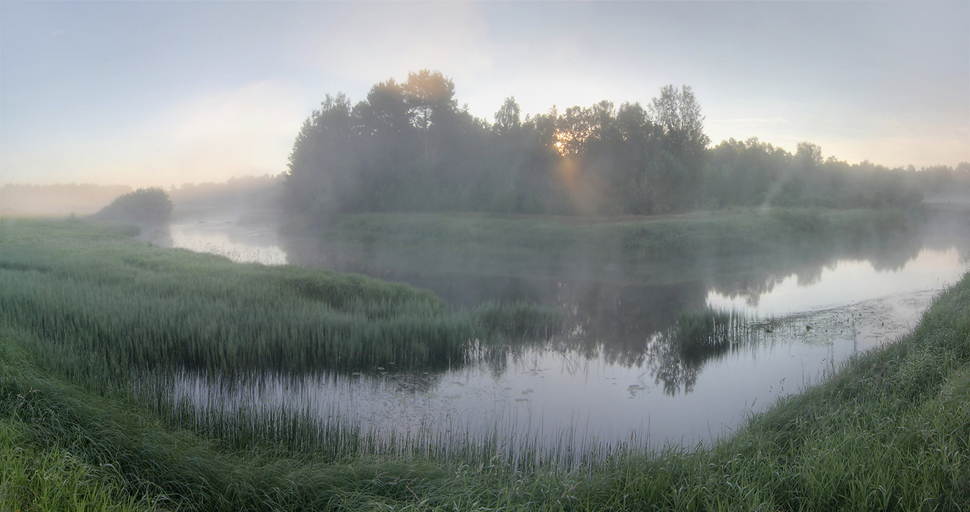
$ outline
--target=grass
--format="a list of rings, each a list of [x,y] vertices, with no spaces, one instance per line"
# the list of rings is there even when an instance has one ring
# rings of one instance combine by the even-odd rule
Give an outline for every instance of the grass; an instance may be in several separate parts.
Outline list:
[[[44,449],[29,442],[22,422],[0,421],[0,497],[0,510],[19,510],[24,512],[62,510],[144,511],[154,508],[155,500],[134,498],[124,492],[125,480],[109,467],[91,465],[75,455],[56,446]]]
[[[656,265],[676,261],[680,267],[708,272],[715,266],[738,259],[773,266],[780,259],[810,262],[865,253],[889,266],[920,247],[914,243],[916,216],[895,210],[841,210],[787,209],[764,212],[758,210],[713,214],[697,213],[674,218],[625,218],[598,220],[548,217],[511,218],[480,215],[404,214],[349,214],[313,236],[322,239],[330,249],[342,251],[351,261],[373,261],[380,267],[415,271],[454,272],[526,276],[587,275],[613,265],[644,275],[654,272]],[[288,249],[290,257],[300,260],[300,244]]]
[[[234,264],[222,257],[154,247],[131,239],[128,227],[75,222],[4,220],[0,228],[0,315],[5,323],[34,332],[41,341],[35,349],[58,364],[58,371],[80,382],[108,380],[126,382],[134,371],[188,369],[226,374],[266,370],[293,373],[368,370],[390,365],[400,369],[433,369],[463,364],[467,343],[503,329],[512,331],[555,329],[560,320],[555,313],[521,304],[488,306],[478,313],[453,311],[430,292],[355,275],[309,270],[294,266],[268,267],[256,264]],[[504,328],[506,320],[517,322]]]
[[[362,434],[346,426],[322,432],[320,443],[288,444],[272,436],[246,440],[242,435],[265,436],[272,430],[234,430],[249,419],[243,411],[237,419],[223,418],[220,429],[200,427],[122,391],[129,383],[104,384],[122,373],[108,368],[132,356],[95,352],[104,362],[88,364],[89,374],[71,369],[66,348],[103,335],[114,341],[113,352],[138,352],[143,347],[114,333],[115,325],[99,317],[76,316],[69,301],[44,302],[46,295],[71,294],[45,284],[44,275],[86,283],[94,298],[132,281],[163,297],[165,289],[178,297],[169,276],[155,281],[141,272],[162,272],[118,262],[117,255],[137,255],[199,283],[196,292],[211,298],[247,296],[244,289],[265,271],[250,265],[231,265],[221,259],[175,251],[153,256],[154,248],[131,245],[126,233],[83,224],[73,227],[26,223],[16,230],[3,223],[2,274],[29,274],[44,292],[31,295],[19,288],[0,287],[0,454],[4,470],[0,488],[0,510],[65,509],[286,510],[968,510],[970,500],[970,274],[939,297],[911,335],[850,360],[839,372],[801,394],[782,399],[731,436],[692,450],[670,448],[655,452],[633,448],[566,466],[539,452],[517,454],[531,463],[517,466],[494,445],[469,445],[448,455],[431,447],[423,454],[402,455],[391,447],[383,452],[352,448]],[[263,278],[285,292],[334,310],[345,304],[355,314],[380,316],[381,304],[364,306],[349,298],[326,305],[270,277]],[[368,293],[389,293],[379,282],[359,284]],[[274,425],[275,432],[310,429],[292,422]],[[165,310],[144,310],[142,322],[155,322]],[[105,247],[87,243],[91,237],[103,240]],[[31,314],[43,319],[25,321],[17,316]],[[321,448],[327,438],[336,449]],[[209,272],[221,278],[206,282]],[[418,301],[404,290],[402,298]]]
[[[746,319],[738,312],[708,308],[697,311],[686,311],[679,314],[676,324],[674,337],[675,345],[685,357],[701,360],[729,349],[732,343],[737,343],[748,331]]]

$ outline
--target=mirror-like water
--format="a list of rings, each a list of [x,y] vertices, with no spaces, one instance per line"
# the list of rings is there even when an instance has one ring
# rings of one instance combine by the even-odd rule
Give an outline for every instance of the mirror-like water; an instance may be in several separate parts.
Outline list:
[[[251,406],[312,412],[323,419],[341,417],[369,430],[411,436],[447,434],[452,439],[493,437],[512,445],[566,446],[572,448],[629,441],[657,446],[666,443],[689,445],[708,441],[736,427],[748,413],[761,411],[780,396],[793,393],[833,371],[850,355],[879,345],[910,331],[937,292],[966,273],[969,262],[952,243],[910,244],[904,257],[874,259],[834,257],[821,263],[796,261],[787,270],[784,263],[757,269],[744,262],[707,277],[686,273],[684,281],[656,280],[652,276],[678,273],[599,264],[600,274],[576,279],[568,275],[504,276],[381,267],[382,255],[349,253],[320,244],[279,240],[268,230],[247,229],[230,224],[195,223],[174,224],[169,235],[172,246],[226,255],[235,260],[277,264],[293,261],[361,271],[429,288],[454,303],[467,304],[489,299],[523,298],[557,306],[567,314],[569,332],[544,341],[483,351],[476,364],[438,373],[398,373],[379,370],[363,374],[325,374],[297,381],[268,375],[259,385],[222,387],[198,377],[184,376],[174,395],[207,407]],[[709,307],[738,311],[753,319],[743,343],[704,357],[692,357],[672,348],[667,337],[679,311]],[[166,244],[164,233],[155,241]]]

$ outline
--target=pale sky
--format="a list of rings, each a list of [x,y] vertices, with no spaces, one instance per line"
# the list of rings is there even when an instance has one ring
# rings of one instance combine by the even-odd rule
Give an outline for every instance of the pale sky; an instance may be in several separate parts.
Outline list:
[[[22,2],[0,1],[0,183],[89,183],[169,186],[189,182],[222,181],[236,175],[282,173],[301,123],[328,93],[344,92],[355,102],[364,99],[371,85],[391,77],[406,81],[408,71],[436,68],[455,81],[457,101],[490,122],[505,97],[514,95],[527,114],[606,100],[648,103],[665,84],[691,85],[706,117],[705,130],[714,142],[755,137],[794,152],[797,141],[817,142],[824,153],[852,163],[867,160],[889,166],[953,164],[970,160],[970,2],[431,2]]]

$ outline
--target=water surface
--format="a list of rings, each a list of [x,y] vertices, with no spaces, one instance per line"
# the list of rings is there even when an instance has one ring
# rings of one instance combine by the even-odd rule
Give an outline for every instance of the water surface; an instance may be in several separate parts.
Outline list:
[[[394,259],[359,248],[327,246],[326,242],[280,239],[272,229],[247,228],[228,223],[193,222],[172,225],[170,245],[224,255],[236,261],[282,264],[289,262],[364,273],[429,288],[456,305],[473,305],[486,300],[524,299],[558,307],[567,316],[567,332],[548,339],[482,351],[475,363],[447,371],[406,373],[383,367],[352,375],[324,373],[297,381],[269,375],[259,385],[226,387],[210,385],[210,380],[186,375],[175,392],[177,396],[207,407],[252,406],[313,412],[321,418],[347,420],[371,431],[402,436],[456,439],[494,437],[511,446],[533,445],[576,448],[632,442],[657,446],[669,443],[693,446],[735,429],[748,414],[762,411],[779,397],[796,392],[834,371],[853,354],[876,347],[909,332],[937,292],[958,280],[969,268],[962,242],[946,237],[917,237],[888,252],[818,255],[813,260],[769,258],[764,265],[742,261],[717,263],[718,272],[597,262],[582,276],[552,273],[533,275],[499,274],[381,265]],[[749,317],[751,327],[743,339],[726,351],[697,358],[673,349],[668,337],[679,313],[706,307],[733,310]]]

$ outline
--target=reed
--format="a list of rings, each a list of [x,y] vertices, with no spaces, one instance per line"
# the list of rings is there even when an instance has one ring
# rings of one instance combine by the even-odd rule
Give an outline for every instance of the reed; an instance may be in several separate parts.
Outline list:
[[[73,302],[89,301],[124,316],[129,308],[151,325],[171,310],[145,308],[134,293],[117,293],[133,281],[151,292],[150,307],[165,306],[164,297],[181,297],[199,281],[197,306],[232,309],[241,295],[256,303],[260,292],[315,304],[314,314],[331,311],[368,318],[392,318],[398,307],[347,300],[327,304],[268,275],[262,266],[228,265],[224,259],[137,246],[122,232],[82,223],[75,229],[22,222],[18,229],[0,223],[0,371],[0,509],[56,509],[287,510],[911,510],[966,510],[970,502],[970,274],[939,297],[911,335],[850,360],[840,371],[799,394],[781,400],[730,436],[693,449],[668,448],[653,452],[632,441],[626,450],[587,442],[582,453],[570,452],[575,431],[564,432],[560,449],[540,450],[528,438],[517,444],[496,438],[427,437],[419,441],[376,436],[347,424],[319,425],[297,414],[258,414],[250,408],[207,413],[166,401],[158,389],[136,388],[116,366],[131,361],[150,369],[165,367],[137,359],[167,352],[141,352],[141,342],[117,335],[125,326]],[[430,300],[365,281],[358,284],[369,293],[399,295],[404,304]],[[201,353],[231,367],[246,348]],[[291,320],[287,312],[269,309],[264,322]],[[702,314],[696,325],[718,324],[718,312]],[[169,269],[192,279],[158,278]],[[137,355],[114,355],[97,338],[113,341],[112,351]],[[44,293],[32,293],[27,275]],[[476,320],[465,319],[474,333]]]
[[[670,338],[680,352],[685,358],[700,361],[726,351],[733,345],[739,345],[750,338],[751,330],[748,325],[748,320],[742,313],[735,311],[728,311],[711,308],[700,310],[683,312],[679,314],[674,328],[674,332]]]
[[[94,224],[4,219],[0,245],[0,320],[7,325],[27,329],[44,341],[35,347],[57,365],[58,371],[82,383],[102,374],[117,382],[129,381],[133,372],[181,368],[227,374],[257,370],[297,373],[368,370],[390,365],[400,369],[437,369],[464,364],[469,342],[505,334],[523,335],[554,330],[558,313],[522,303],[487,305],[476,311],[453,311],[430,292],[361,276],[309,270],[293,266],[267,267],[256,264],[234,264],[224,258],[155,247],[126,238],[126,228],[98,226]]]

